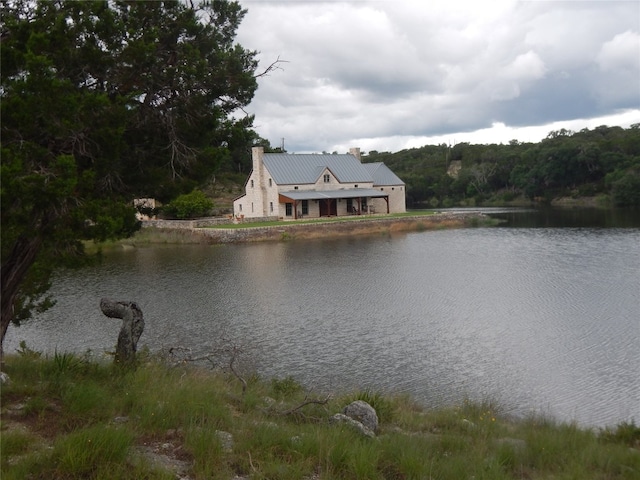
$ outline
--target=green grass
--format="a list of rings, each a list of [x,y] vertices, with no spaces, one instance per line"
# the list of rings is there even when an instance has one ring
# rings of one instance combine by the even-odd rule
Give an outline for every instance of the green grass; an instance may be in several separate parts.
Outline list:
[[[125,370],[81,356],[57,353],[52,358],[25,350],[20,355],[6,357],[5,364],[12,383],[1,388],[2,416],[0,478],[4,479],[176,479],[176,471],[142,453],[151,448],[184,465],[190,478],[228,480],[237,476],[254,479],[442,479],[608,479],[640,479],[640,428],[629,422],[605,429],[586,429],[540,417],[515,420],[502,415],[500,406],[490,400],[478,402],[467,401],[446,408],[424,409],[406,395],[392,395],[368,390],[338,393],[326,401],[294,408],[311,399],[326,400],[324,395],[313,396],[292,377],[262,381],[252,376],[245,392],[237,378],[227,373],[182,366],[170,368],[157,360],[146,360],[136,369]],[[327,419],[354,399],[365,400],[377,409],[380,423],[376,439],[365,438],[345,424],[330,424]]]
[[[205,228],[226,229],[232,229],[258,227],[269,227],[274,226],[314,224],[331,223],[353,221],[362,221],[380,219],[387,219],[426,216],[434,215],[436,212],[433,210],[413,210],[409,212],[390,214],[378,214],[355,216],[343,216],[315,218],[306,218],[295,220],[281,220],[254,222],[248,220],[243,222],[215,225]]]

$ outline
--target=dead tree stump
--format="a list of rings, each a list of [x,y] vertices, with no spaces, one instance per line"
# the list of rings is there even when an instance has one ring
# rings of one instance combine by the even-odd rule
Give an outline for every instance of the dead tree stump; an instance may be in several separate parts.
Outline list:
[[[119,333],[115,356],[115,364],[129,365],[134,363],[137,347],[137,343],[144,329],[144,324],[143,313],[136,303],[103,298],[100,302],[100,307],[103,314],[110,318],[117,318],[123,320],[122,327]]]

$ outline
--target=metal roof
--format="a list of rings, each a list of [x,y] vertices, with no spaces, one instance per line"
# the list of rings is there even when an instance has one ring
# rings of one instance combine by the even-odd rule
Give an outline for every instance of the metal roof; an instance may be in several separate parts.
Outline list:
[[[370,171],[352,154],[299,154],[265,153],[263,158],[264,164],[276,184],[281,185],[304,184],[314,184],[327,168],[342,183],[373,182],[373,177]]]
[[[311,190],[303,191],[299,190],[280,192],[281,195],[292,200],[306,200],[329,199],[347,198],[370,197],[385,197],[389,195],[388,192],[373,189],[356,188],[352,189],[328,190]]]
[[[373,178],[373,186],[398,185],[405,185],[405,183],[382,162],[371,163],[363,164]]]

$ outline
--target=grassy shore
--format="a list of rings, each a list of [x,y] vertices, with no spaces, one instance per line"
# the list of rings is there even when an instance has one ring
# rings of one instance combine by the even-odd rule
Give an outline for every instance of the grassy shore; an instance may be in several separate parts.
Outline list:
[[[496,225],[499,221],[474,212],[453,214],[444,214],[431,210],[420,210],[406,213],[385,215],[351,216],[281,221],[283,220],[255,222],[249,221],[223,224],[199,228],[160,227],[152,225],[148,225],[137,232],[130,238],[105,242],[98,245],[90,243],[85,244],[86,251],[90,253],[125,248],[160,245],[203,244],[216,244],[221,242],[219,236],[207,234],[207,231],[242,231],[262,229],[262,233],[255,233],[251,235],[241,235],[233,241],[247,241],[302,240],[322,238],[333,238],[360,235],[377,235],[393,233],[467,227],[491,226]],[[277,232],[276,236],[268,234],[267,228]]]
[[[190,363],[171,362],[165,357],[146,355],[136,369],[125,370],[90,357],[58,353],[49,358],[23,347],[19,354],[5,357],[5,369],[11,380],[2,389],[1,479],[271,479],[630,479],[640,479],[640,428],[630,423],[607,429],[587,429],[538,417],[516,420],[501,415],[500,407],[489,401],[433,410],[422,408],[406,396],[381,395],[370,391],[341,393],[331,397],[307,392],[292,378],[264,380],[250,375],[243,377],[221,369],[196,368]],[[376,409],[381,423],[374,439],[366,437],[346,425],[331,424],[327,419],[355,399],[364,399]]]

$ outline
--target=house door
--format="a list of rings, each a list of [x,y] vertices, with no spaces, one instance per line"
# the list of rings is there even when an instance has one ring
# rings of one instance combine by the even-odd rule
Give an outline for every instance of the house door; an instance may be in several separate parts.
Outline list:
[[[321,200],[320,199],[319,210],[320,217],[331,216],[337,216],[337,204],[336,199],[325,199]]]

